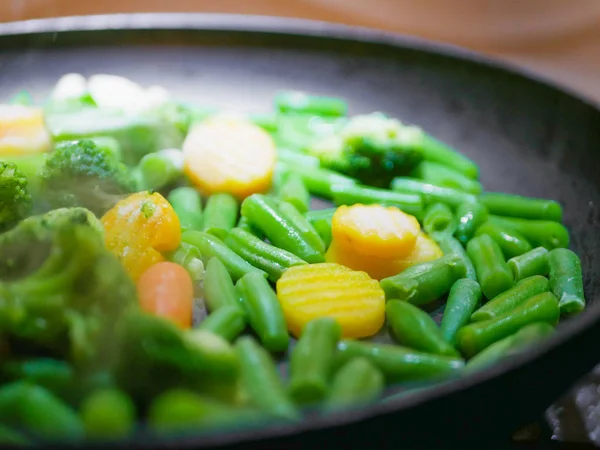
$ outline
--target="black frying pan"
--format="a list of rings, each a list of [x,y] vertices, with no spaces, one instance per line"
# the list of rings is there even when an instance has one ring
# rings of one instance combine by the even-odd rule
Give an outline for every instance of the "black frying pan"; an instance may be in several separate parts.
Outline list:
[[[47,93],[59,76],[67,72],[123,74],[145,84],[161,83],[178,97],[241,110],[266,109],[275,91],[288,88],[345,97],[354,113],[381,110],[410,123],[415,123],[472,157],[480,165],[485,188],[556,199],[565,206],[565,220],[572,234],[572,248],[581,255],[589,310],[561,326],[561,331],[543,345],[500,366],[402,398],[322,419],[315,418],[298,425],[179,439],[171,448],[294,449],[394,449],[428,446],[462,448],[471,440],[486,448],[540,414],[563,390],[600,360],[600,300],[600,258],[600,178],[600,111],[589,102],[500,64],[459,49],[380,32],[306,21],[215,15],[130,15],[42,20],[0,25],[0,101],[23,88],[40,95]],[[126,447],[154,445],[142,437]]]

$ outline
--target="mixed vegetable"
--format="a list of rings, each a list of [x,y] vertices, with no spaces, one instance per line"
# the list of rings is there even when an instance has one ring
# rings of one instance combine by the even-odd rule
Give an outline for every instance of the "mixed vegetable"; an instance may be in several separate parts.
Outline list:
[[[306,413],[325,414],[382,400],[388,390],[418,389],[489,367],[549,337],[560,319],[583,311],[585,303],[580,259],[568,248],[569,234],[562,222],[562,207],[555,201],[484,191],[475,162],[421,130],[380,113],[350,116],[344,100],[289,91],[275,96],[273,113],[258,115],[221,113],[213,109],[175,101],[163,87],[144,88],[116,75],[64,76],[44,103],[35,105],[27,92],[0,106],[0,335],[0,444],[28,444],[50,440],[73,441],[123,439],[140,432],[161,436],[302,419]],[[330,201],[328,208],[313,208],[317,198]]]

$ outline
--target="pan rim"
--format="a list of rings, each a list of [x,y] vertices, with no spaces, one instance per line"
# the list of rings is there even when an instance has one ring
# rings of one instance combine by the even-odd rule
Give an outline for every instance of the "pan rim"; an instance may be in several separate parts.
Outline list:
[[[265,16],[211,13],[135,13],[61,17],[0,23],[0,40],[14,36],[119,30],[127,31],[158,30],[223,31],[307,36],[344,41],[356,41],[368,44],[412,49],[426,53],[474,63],[505,72],[545,85],[574,99],[600,112],[600,103],[549,79],[541,74],[507,61],[491,57],[454,45],[396,33],[314,20]],[[345,426],[367,419],[374,419],[416,406],[451,393],[463,391],[517,369],[537,359],[600,321],[600,301],[590,306],[575,320],[569,320],[552,336],[540,345],[519,354],[504,363],[449,381],[432,386],[408,396],[354,410],[341,412],[325,417],[310,418],[298,424],[270,426],[223,433],[219,432],[174,439],[170,441],[186,447],[217,444],[221,446],[237,442],[276,438],[311,431]]]

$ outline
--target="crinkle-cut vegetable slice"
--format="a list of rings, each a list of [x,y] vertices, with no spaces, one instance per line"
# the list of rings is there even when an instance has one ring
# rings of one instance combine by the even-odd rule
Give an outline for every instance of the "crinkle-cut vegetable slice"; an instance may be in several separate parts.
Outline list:
[[[5,105],[0,105],[0,155],[24,155],[47,151],[50,149],[50,135],[46,128],[42,109],[35,107],[19,105]]]
[[[340,264],[354,270],[364,271],[373,278],[378,280],[395,275],[414,265],[437,259],[443,256],[443,253],[439,246],[428,236],[425,233],[421,232],[411,253],[406,256],[398,258],[390,258],[370,257],[350,252],[339,246],[335,240],[331,244],[325,256],[327,262]]]
[[[376,204],[368,205],[356,204],[351,206],[340,206],[334,214],[332,221],[332,230],[333,238],[339,246],[357,254],[387,258],[394,257],[401,257],[409,254],[415,246],[420,230],[420,225],[416,218],[403,212],[395,207],[388,207]]]
[[[295,336],[299,336],[305,324],[318,317],[331,317],[337,320],[342,329],[342,337],[351,338],[367,337],[376,334],[383,325],[385,313],[385,296],[377,281],[372,279],[365,273],[352,270],[342,265],[330,263],[312,264],[313,265],[294,266],[288,269],[277,282],[277,294],[283,310],[289,331]]]
[[[101,218],[105,231],[105,246],[118,257],[132,278],[136,281],[145,270],[155,264],[166,260],[162,253],[174,250],[179,246],[181,239],[181,232],[180,223],[177,215],[167,200],[160,193],[138,192],[120,201]]]
[[[184,161],[184,171],[194,185],[207,194],[220,193],[229,193],[241,200],[254,193],[264,193],[270,189],[276,161],[276,150],[274,142],[270,135],[258,126],[239,118],[216,117],[202,122],[191,129],[183,145]]]

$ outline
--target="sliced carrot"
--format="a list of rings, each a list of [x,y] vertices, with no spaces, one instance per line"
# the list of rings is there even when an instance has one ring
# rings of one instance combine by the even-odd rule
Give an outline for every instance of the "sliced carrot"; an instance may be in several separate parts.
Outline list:
[[[413,216],[409,215],[394,207],[386,207],[378,204],[368,205],[357,204],[350,206],[340,206],[336,211],[332,220],[332,236],[338,246],[356,254],[386,258],[393,257],[400,257],[410,254],[417,240],[420,230],[419,221]]]
[[[343,265],[354,270],[358,270],[366,272],[373,278],[380,280],[384,278],[398,274],[409,267],[416,264],[437,259],[443,256],[443,252],[435,242],[424,233],[421,232],[413,249],[410,254],[399,258],[386,258],[367,256],[361,255],[345,249],[338,245],[337,240],[332,242],[325,256],[326,262],[337,263]]]
[[[321,317],[331,317],[337,320],[341,327],[343,337],[356,338],[371,336],[377,333],[383,325],[385,313],[385,296],[378,282],[372,279],[365,272],[353,271],[339,264],[323,263],[311,265],[294,266],[286,270],[277,283],[277,294],[284,313],[289,331],[298,338],[304,326],[313,319]]]
[[[182,328],[190,328],[192,323],[193,297],[193,283],[187,271],[181,265],[166,261],[157,263],[145,271],[138,280],[137,285],[138,297],[141,308],[148,313],[163,317],[173,322]]]
[[[18,105],[0,105],[0,155],[26,155],[49,150],[51,145],[51,140],[50,135],[46,128],[43,111],[41,108]]]
[[[276,150],[274,142],[270,135],[259,127],[240,118],[219,117],[202,122],[191,129],[183,145],[184,163],[184,172],[197,187],[206,194],[221,192],[229,193],[241,200],[254,193],[261,193],[269,191],[276,161]]]

